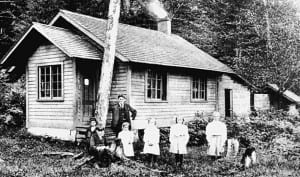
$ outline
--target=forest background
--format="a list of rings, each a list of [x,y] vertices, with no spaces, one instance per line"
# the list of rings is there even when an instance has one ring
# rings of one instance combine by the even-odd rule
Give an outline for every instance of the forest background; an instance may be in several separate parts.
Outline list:
[[[298,66],[300,52],[299,48],[300,42],[300,10],[296,8],[300,5],[299,0],[212,0],[208,1],[204,0],[161,0],[172,21],[172,32],[181,36],[201,49],[228,65],[243,77],[259,88],[264,87],[266,83],[273,83],[278,85],[282,92],[288,88],[300,94],[300,70]],[[101,18],[107,18],[109,0],[13,0],[11,1],[0,1],[0,59],[30,26],[34,22],[48,23],[58,13],[59,9],[64,9]],[[139,2],[144,0],[123,0],[122,5],[120,21],[122,23],[154,29],[156,22],[148,15]]]
[[[209,54],[228,65],[238,74],[247,80],[258,88],[263,88],[268,83],[277,84],[281,93],[288,89],[300,94],[300,69],[299,65],[300,55],[300,12],[299,8],[300,4],[299,0],[212,0],[208,1],[204,0],[161,0],[172,21],[172,33],[179,35]],[[31,26],[32,22],[49,23],[52,18],[58,13],[59,9],[64,9],[101,18],[107,18],[109,0],[6,0],[4,1],[0,0],[0,58],[2,58],[5,54],[22,35]],[[123,23],[152,29],[156,29],[156,21],[149,16],[140,2],[149,2],[146,0],[123,0],[122,3],[120,22]],[[19,81],[19,87],[13,87],[7,83],[7,74],[1,71],[0,78],[1,93],[0,112],[15,107],[24,107],[24,101],[18,99],[23,99],[24,93],[24,78]],[[17,106],[11,106],[10,102],[16,102]]]

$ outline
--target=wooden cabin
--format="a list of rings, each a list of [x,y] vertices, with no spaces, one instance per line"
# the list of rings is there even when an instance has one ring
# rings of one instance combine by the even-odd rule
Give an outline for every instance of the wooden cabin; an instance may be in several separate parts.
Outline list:
[[[116,54],[116,60],[114,68],[113,81],[111,86],[110,105],[114,104],[119,94],[124,94],[127,98],[127,102],[137,110],[137,116],[134,122],[135,128],[143,129],[148,118],[153,117],[157,119],[158,126],[163,127],[170,126],[174,121],[174,116],[178,115],[190,120],[194,118],[197,112],[206,116],[217,110],[224,116],[230,117],[234,114],[239,115],[247,115],[250,110],[250,94],[249,85],[230,68],[177,35],[171,34],[171,25],[169,21],[158,22],[158,31],[123,24],[119,24]],[[90,117],[94,115],[97,89],[105,41],[106,20],[63,10],[62,9],[48,25],[35,23],[31,27],[1,61],[1,65],[9,70],[12,76],[17,77],[26,72],[26,126],[29,132],[36,135],[47,135],[61,139],[74,141],[79,127],[87,125]],[[111,113],[106,124],[110,126]]]

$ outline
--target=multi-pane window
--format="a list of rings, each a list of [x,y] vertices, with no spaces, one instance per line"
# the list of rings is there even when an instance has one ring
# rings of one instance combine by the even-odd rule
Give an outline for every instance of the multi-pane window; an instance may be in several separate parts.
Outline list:
[[[167,100],[167,74],[163,72],[148,70],[147,75],[147,92],[147,100]]]
[[[192,83],[192,100],[207,100],[207,79],[203,77],[194,77]]]
[[[62,70],[61,65],[51,65],[47,66],[40,66],[39,69],[39,99],[55,99],[62,98]]]

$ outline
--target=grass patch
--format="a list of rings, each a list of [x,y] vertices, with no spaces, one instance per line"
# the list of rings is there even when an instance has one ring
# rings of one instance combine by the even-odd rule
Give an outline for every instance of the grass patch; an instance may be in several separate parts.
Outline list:
[[[182,169],[174,168],[174,156],[169,152],[168,135],[168,129],[162,130],[161,149],[161,155],[158,159],[158,169],[167,173],[157,173],[144,168],[139,168],[136,163],[126,162],[113,163],[110,168],[96,169],[90,164],[85,165],[80,169],[75,169],[71,168],[78,162],[68,158],[61,158],[53,156],[42,156],[41,153],[48,151],[64,151],[76,153],[83,152],[85,148],[79,147],[72,143],[39,137],[35,137],[28,135],[24,129],[19,130],[6,128],[0,136],[0,159],[4,160],[0,165],[0,176],[47,176],[51,177],[62,176],[141,176],[198,176],[202,177],[229,176],[245,177],[252,176],[300,176],[299,162],[300,160],[299,121],[274,120],[264,120],[263,117],[260,119],[252,119],[247,123],[235,120],[227,120],[229,135],[234,135],[241,139],[246,137],[246,141],[250,141],[253,146],[257,149],[258,159],[258,164],[250,169],[242,170],[240,162],[243,151],[243,146],[236,158],[224,158],[214,161],[207,157],[206,152],[207,147],[203,137],[203,130],[204,125],[198,125],[194,122],[190,123],[189,127],[193,137],[188,148],[188,153],[184,158],[184,165]],[[140,164],[146,164],[146,156],[141,154],[137,153],[136,161]],[[135,145],[139,153],[142,148],[142,144]],[[193,129],[193,125],[199,127]],[[197,121],[202,124],[204,121]]]

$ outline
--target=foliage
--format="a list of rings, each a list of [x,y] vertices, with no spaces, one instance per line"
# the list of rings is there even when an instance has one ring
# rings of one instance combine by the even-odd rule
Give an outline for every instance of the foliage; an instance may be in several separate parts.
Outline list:
[[[190,137],[188,145],[193,146],[202,146],[207,144],[206,136],[205,133],[206,127],[208,123],[209,122],[203,119],[198,118],[188,123],[189,133]]]
[[[181,36],[206,52],[232,67],[235,71],[255,85],[262,87],[268,82],[278,84],[281,93],[288,88],[300,93],[299,88],[300,88],[298,63],[299,49],[298,51],[300,33],[299,18],[297,14],[297,10],[291,1],[274,0],[270,1],[252,0],[216,0],[212,1],[198,0],[178,0],[170,1],[162,0],[166,9],[169,13],[172,20],[172,32]],[[3,31],[0,35],[0,56],[3,56],[9,48],[28,27],[32,21],[47,23],[52,19],[59,9],[65,9],[102,18],[107,18],[108,4],[109,1],[103,0],[93,0],[89,1],[83,0],[17,0],[13,3],[1,3],[0,12],[13,17],[5,19],[5,23],[1,23]],[[145,0],[123,0],[120,19],[120,22],[143,27],[154,29],[156,25],[154,20],[149,17],[144,8],[139,2],[145,2]]]
[[[11,124],[19,126],[23,125],[25,120],[25,85],[24,76],[19,79],[16,83],[12,84],[8,82],[7,78],[7,74],[1,71],[0,76],[0,125],[4,123],[7,124]]]

